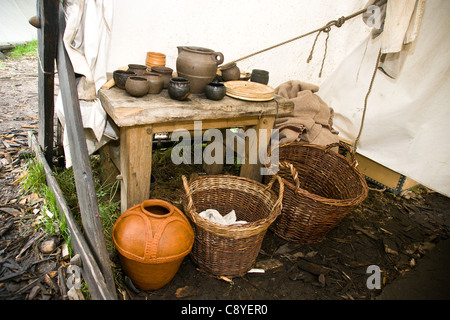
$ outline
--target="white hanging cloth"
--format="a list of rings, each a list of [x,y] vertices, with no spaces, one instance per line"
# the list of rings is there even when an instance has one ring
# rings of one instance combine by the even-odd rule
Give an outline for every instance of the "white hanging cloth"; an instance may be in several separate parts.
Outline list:
[[[104,0],[71,0],[65,2],[66,28],[63,37],[64,44],[77,77],[77,88],[83,124],[85,131],[87,147],[90,154],[112,139],[118,139],[118,134],[115,125],[107,120],[107,115],[97,96],[97,92],[107,80],[106,74],[113,16],[112,2]],[[64,130],[63,144],[66,158],[66,167],[70,167],[72,163],[66,130]],[[63,127],[65,127],[64,111],[59,93],[55,106],[57,115]]]
[[[444,0],[427,1],[425,8],[421,7],[426,1],[415,1],[416,15],[412,13],[409,19],[410,25],[404,27],[400,36],[383,37],[386,27],[380,35],[374,39],[370,36],[355,49],[321,85],[319,95],[335,112],[334,125],[342,137],[354,142],[358,134],[364,109],[364,101],[380,50],[398,49],[397,39],[409,40],[414,39],[405,55],[402,68],[395,77],[389,76],[382,72],[377,72],[368,100],[364,124],[358,147],[357,152],[442,194],[450,197],[450,110],[448,106],[450,87],[450,61],[447,56],[450,51],[450,41],[448,34],[450,23],[448,16],[450,9],[450,1]],[[410,1],[396,1],[388,0],[388,10],[390,3],[405,3]],[[390,12],[386,10],[386,24]],[[421,20],[419,29],[416,23],[417,19]],[[395,39],[392,43],[386,39]],[[420,14],[416,9],[420,7]]]

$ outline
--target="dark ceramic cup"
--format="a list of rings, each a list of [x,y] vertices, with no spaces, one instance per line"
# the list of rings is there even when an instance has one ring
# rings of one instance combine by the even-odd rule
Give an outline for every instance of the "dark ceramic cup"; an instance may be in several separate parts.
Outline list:
[[[269,72],[265,70],[257,69],[253,69],[252,72],[251,76],[250,81],[255,82],[261,83],[267,85],[269,80]]]
[[[125,89],[125,84],[128,77],[132,76],[136,76],[136,73],[132,71],[118,70],[117,70],[113,72],[113,78],[115,82],[116,86],[122,89]]]
[[[207,98],[211,100],[222,100],[226,93],[226,88],[224,84],[222,83],[216,82],[212,82],[208,84],[207,84],[205,88],[205,93]]]
[[[189,96],[190,92],[190,83],[188,79],[181,77],[175,77],[170,79],[168,86],[168,91],[170,98],[174,99],[175,100],[184,100]]]

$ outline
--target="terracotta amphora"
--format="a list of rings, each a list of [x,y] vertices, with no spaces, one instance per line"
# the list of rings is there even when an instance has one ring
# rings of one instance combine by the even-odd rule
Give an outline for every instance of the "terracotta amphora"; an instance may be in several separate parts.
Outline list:
[[[217,72],[218,65],[222,64],[224,59],[223,54],[207,48],[187,46],[178,46],[178,56],[176,62],[176,67],[178,76],[188,79],[190,82],[190,87],[191,93],[198,94],[203,93],[206,86],[209,83],[213,80]]]
[[[170,282],[178,270],[185,256],[190,253],[194,240],[193,230],[185,215],[177,208],[164,200],[150,199],[130,208],[117,219],[112,231],[113,240],[119,256],[124,273],[128,276],[136,287],[142,290],[157,290]]]

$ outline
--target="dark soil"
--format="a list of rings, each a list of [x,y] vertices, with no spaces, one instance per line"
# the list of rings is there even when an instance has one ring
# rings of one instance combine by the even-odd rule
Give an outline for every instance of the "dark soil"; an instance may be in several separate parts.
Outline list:
[[[248,273],[243,277],[228,279],[214,277],[198,269],[190,257],[186,258],[174,279],[166,286],[154,292],[134,292],[129,287],[123,286],[130,299],[197,299],[265,300],[294,299],[307,300],[314,299],[323,300],[338,299],[353,300],[376,299],[385,288],[396,284],[395,280],[403,275],[414,271],[415,267],[440,241],[448,238],[450,230],[450,199],[421,187],[411,194],[414,198],[407,199],[371,189],[366,200],[345,217],[326,237],[322,242],[308,245],[285,241],[269,230],[266,234],[255,267],[266,269],[265,273]],[[366,283],[369,275],[366,268],[371,265],[376,265],[381,269],[382,279],[381,290],[369,290]],[[180,183],[172,182],[177,186],[168,192],[164,192],[165,186],[157,184],[154,194],[181,207],[179,201]],[[164,181],[171,176],[171,171],[161,171],[157,166],[153,172]],[[234,168],[230,167],[224,173],[233,174]],[[426,298],[427,292],[422,292],[423,297],[415,297],[419,299]]]
[[[383,298],[383,292],[397,287],[402,290],[402,279],[413,285],[423,260],[430,260],[437,264],[436,268],[446,269],[440,263],[439,255],[449,256],[449,251],[437,249],[450,237],[450,199],[425,188],[419,188],[407,194],[408,198],[370,189],[367,199],[350,213],[320,243],[303,245],[285,241],[269,230],[265,237],[255,267],[265,269],[265,273],[249,273],[242,277],[218,279],[198,269],[189,256],[185,259],[173,280],[163,288],[152,292],[136,291],[126,283],[116,251],[111,253],[119,299],[136,300],[161,300],[166,299],[193,300],[367,300]],[[0,62],[0,264],[0,300],[21,299],[67,299],[60,287],[62,271],[69,263],[61,255],[61,239],[56,237],[58,246],[52,253],[42,253],[39,249],[40,242],[52,238],[35,225],[40,214],[42,199],[22,193],[18,182],[24,171],[24,155],[29,153],[26,136],[28,130],[37,130],[37,61],[34,57],[17,60],[9,59]],[[157,181],[151,196],[169,201],[180,207],[181,184],[180,175],[202,174],[201,166],[172,166],[163,157],[163,149],[155,152],[154,171]],[[407,299],[423,299],[429,297],[449,300],[448,291],[439,294],[442,285],[448,287],[449,277],[447,272],[425,290],[418,292],[421,296],[402,295]],[[381,289],[367,289],[368,276],[367,267],[371,265],[377,265],[381,270]],[[236,174],[236,168],[228,165],[223,173]],[[421,269],[420,277],[431,277],[436,275]],[[431,259],[426,259],[433,254],[438,256]]]

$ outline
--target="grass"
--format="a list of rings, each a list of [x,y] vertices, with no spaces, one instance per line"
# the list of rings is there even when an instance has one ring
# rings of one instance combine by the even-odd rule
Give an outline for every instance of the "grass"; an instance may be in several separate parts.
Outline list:
[[[29,56],[36,55],[37,53],[38,43],[37,39],[24,44],[16,46],[9,54],[9,57],[15,58],[16,59],[21,58],[25,56]]]
[[[96,155],[92,155],[90,158],[98,204],[100,216],[101,217],[107,249],[111,251],[114,249],[111,232],[114,224],[120,214],[120,199],[118,199],[118,193],[120,181],[116,180],[112,183],[102,182],[100,177],[103,173],[100,163],[100,156]],[[67,203],[79,225],[82,229],[81,216],[79,208],[75,181],[72,168],[68,168],[55,173],[55,177],[65,198]]]
[[[71,236],[69,230],[66,225],[65,216],[61,214],[56,204],[56,200],[52,192],[46,184],[45,172],[41,163],[34,159],[29,159],[26,168],[25,175],[21,180],[21,188],[26,194],[31,193],[35,193],[41,198],[45,199],[41,209],[42,214],[38,225],[50,235],[60,235],[68,245],[70,255],[72,255],[72,249],[70,243]]]
[[[37,225],[50,235],[60,235],[68,245],[70,257],[73,257],[73,249],[71,245],[71,235],[70,231],[66,225],[64,214],[60,214],[59,210],[56,204],[55,196],[46,184],[45,172],[42,164],[33,158],[28,160],[24,177],[21,180],[21,185],[22,191],[26,194],[35,193],[41,198],[45,199],[41,209],[42,214],[38,220]],[[106,245],[108,250],[112,251],[114,248],[111,231],[115,222],[120,214],[120,199],[118,199],[119,181],[117,180],[112,183],[102,183],[100,179],[100,175],[102,168],[99,164],[99,157],[94,155],[91,160],[99,210],[102,221]],[[81,218],[79,209],[75,182],[72,168],[53,172],[57,181],[69,207],[70,207],[74,218],[82,230]],[[87,300],[90,297],[86,283],[82,281],[82,291]]]
[[[21,188],[26,194],[31,193],[35,193],[41,198],[45,199],[44,205],[41,209],[42,215],[40,226],[48,233],[52,235],[56,235],[58,230],[66,242],[70,245],[70,230],[67,228],[64,215],[59,212],[54,195],[46,184],[45,172],[41,163],[34,159],[29,159],[27,165],[25,176],[21,179]],[[120,214],[120,201],[118,193],[120,182],[117,180],[112,183],[101,182],[100,177],[101,166],[99,164],[99,157],[94,155],[91,160],[99,210],[103,226],[106,245],[108,250],[114,250],[111,232],[114,224]],[[55,177],[77,223],[82,229],[81,217],[79,209],[75,182],[72,168],[55,172]]]

